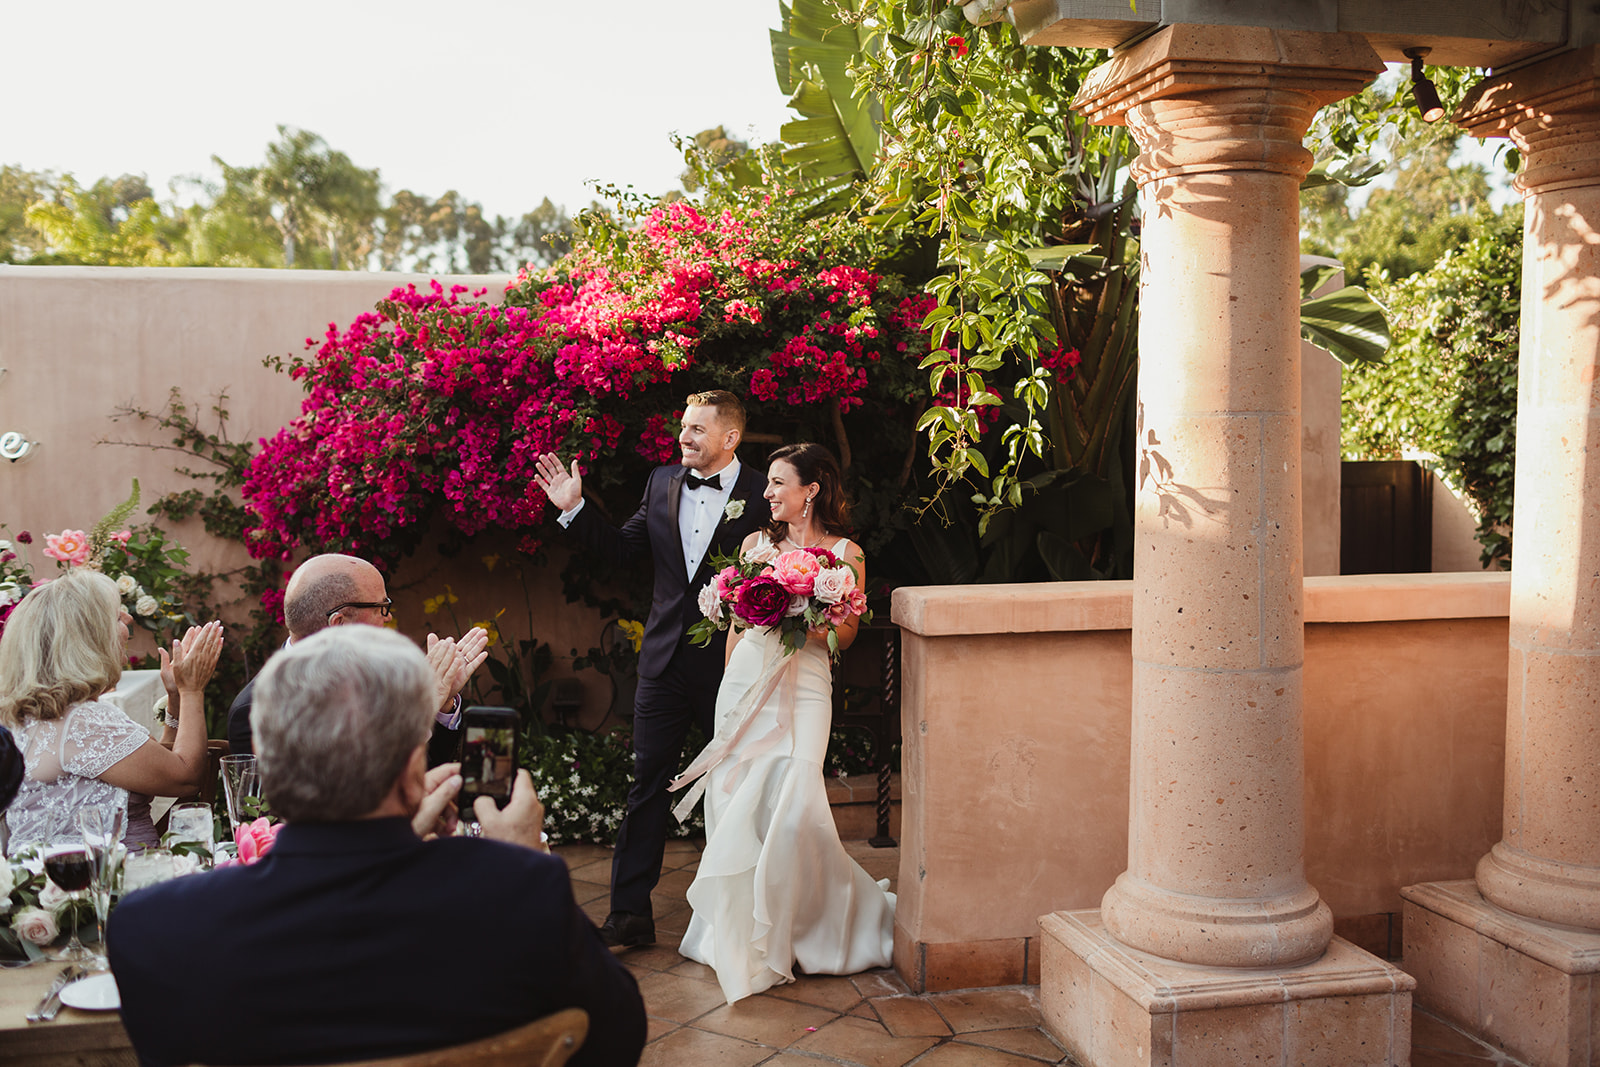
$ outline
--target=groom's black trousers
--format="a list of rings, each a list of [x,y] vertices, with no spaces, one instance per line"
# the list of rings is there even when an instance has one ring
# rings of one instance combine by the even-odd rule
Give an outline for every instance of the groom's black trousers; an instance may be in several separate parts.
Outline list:
[[[667,793],[667,784],[695,754],[682,751],[691,724],[698,724],[706,741],[712,737],[714,710],[722,672],[723,642],[715,640],[710,647],[692,647],[682,642],[665,671],[655,678],[640,678],[636,692],[633,725],[635,772],[613,858],[611,910],[652,917],[651,894],[660,877],[665,845],[673,820],[670,809],[683,793]]]

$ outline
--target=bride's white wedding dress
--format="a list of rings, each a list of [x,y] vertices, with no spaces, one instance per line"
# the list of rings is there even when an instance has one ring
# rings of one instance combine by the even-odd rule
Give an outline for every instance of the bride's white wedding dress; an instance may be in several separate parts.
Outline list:
[[[895,895],[852,860],[841,845],[825,793],[823,767],[830,732],[832,677],[827,650],[813,642],[785,657],[777,634],[755,629],[746,631],[732,653],[719,692],[716,715],[717,737],[726,750],[705,776],[707,844],[687,898],[694,912],[678,952],[714,968],[729,1003],[792,980],[796,963],[806,973],[849,974],[891,964]],[[766,689],[776,674],[776,686],[735,739],[731,737],[740,702],[755,686]]]

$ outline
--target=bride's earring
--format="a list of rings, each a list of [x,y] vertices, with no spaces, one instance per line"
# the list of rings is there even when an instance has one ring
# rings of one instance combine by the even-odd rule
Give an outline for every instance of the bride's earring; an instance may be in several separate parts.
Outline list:
[[[811,499],[808,497],[805,503],[802,514],[802,520],[808,519],[809,514]]]

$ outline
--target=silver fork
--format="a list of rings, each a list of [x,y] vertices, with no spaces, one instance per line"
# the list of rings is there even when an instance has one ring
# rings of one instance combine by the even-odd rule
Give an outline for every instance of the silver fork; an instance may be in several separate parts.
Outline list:
[[[61,1004],[59,997],[60,993],[65,986],[87,974],[86,968],[72,964],[64,969],[52,983],[47,992],[33,1012],[29,1013],[26,1018],[29,1023],[34,1023],[51,1021],[60,1010]]]

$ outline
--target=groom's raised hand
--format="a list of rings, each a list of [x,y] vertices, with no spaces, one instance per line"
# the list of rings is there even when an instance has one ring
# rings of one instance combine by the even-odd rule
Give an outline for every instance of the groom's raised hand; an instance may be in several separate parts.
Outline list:
[[[577,459],[572,460],[570,471],[564,468],[556,453],[544,453],[537,458],[535,481],[553,505],[562,512],[569,511],[578,505],[582,498],[582,482]]]

